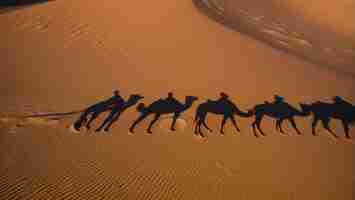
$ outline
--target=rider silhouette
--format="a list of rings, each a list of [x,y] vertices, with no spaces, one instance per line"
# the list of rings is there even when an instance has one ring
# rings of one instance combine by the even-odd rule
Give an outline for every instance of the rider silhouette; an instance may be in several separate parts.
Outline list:
[[[275,104],[279,104],[284,102],[284,98],[278,95],[274,95],[274,101],[271,103]]]
[[[169,91],[168,96],[169,97],[165,98],[165,101],[168,101],[175,104],[179,104],[179,101],[175,98],[173,93],[171,91],[170,93]]]
[[[84,124],[87,120],[87,116],[91,114],[91,116],[90,120],[86,123],[86,126],[89,130],[91,122],[93,121],[97,118],[99,114],[107,110],[112,109],[115,107],[124,105],[124,101],[120,94],[118,90],[116,90],[113,92],[113,96],[108,99],[105,100],[95,104],[87,108],[77,121],[74,124],[74,128],[77,130],[79,130],[82,125],[83,122]]]
[[[222,92],[220,94],[220,99],[219,97],[218,101],[227,101],[229,97],[226,93]]]
[[[112,106],[122,106],[124,104],[124,100],[123,99],[120,95],[120,92],[117,90],[116,89],[113,93],[114,95],[110,98],[106,100],[105,101],[104,107],[105,106],[109,107]]]

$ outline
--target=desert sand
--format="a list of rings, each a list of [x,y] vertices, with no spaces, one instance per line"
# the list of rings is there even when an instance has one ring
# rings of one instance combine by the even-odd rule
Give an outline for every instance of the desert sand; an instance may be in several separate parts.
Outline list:
[[[274,94],[283,95],[286,101],[298,108],[300,102],[331,101],[332,96],[339,95],[351,102],[355,102],[353,69],[345,70],[347,66],[327,67],[304,60],[298,56],[275,48],[252,37],[229,28],[214,20],[196,7],[192,0],[170,1],[159,0],[153,1],[69,1],[57,0],[14,9],[4,9],[0,12],[1,54],[0,115],[0,199],[214,199],[263,199],[282,200],[287,199],[352,200],[354,196],[355,175],[354,170],[355,143],[345,139],[340,122],[335,120],[331,124],[340,139],[335,141],[332,136],[319,126],[317,137],[311,134],[311,117],[296,118],[296,122],[304,135],[298,135],[285,122],[286,137],[274,130],[275,122],[266,117],[262,125],[268,136],[255,138],[250,127],[253,118],[236,118],[242,132],[237,133],[228,122],[224,137],[218,133],[221,117],[209,115],[208,122],[215,132],[208,134],[206,140],[193,136],[192,123],[196,106],[208,98],[216,99],[221,91],[227,92],[243,111],[267,100],[271,101]],[[138,93],[146,97],[141,101],[148,104],[172,91],[179,100],[183,101],[186,95],[198,95],[199,101],[178,120],[176,133],[169,130],[170,116],[160,120],[150,135],[145,132],[150,118],[138,126],[134,135],[128,134],[128,127],[138,115],[134,107],[126,111],[108,134],[89,131],[73,132],[70,127],[79,114],[59,116],[22,118],[18,116],[77,111],[110,96],[117,87],[125,99],[131,94]],[[338,31],[338,18],[321,25]],[[307,27],[318,26],[318,21],[305,17],[311,23]],[[340,32],[351,33],[352,29],[339,27]],[[97,127],[105,116],[101,116],[93,126]],[[290,9],[300,10],[297,5],[289,4]],[[341,7],[329,7],[340,13]],[[354,128],[350,133],[355,137]]]

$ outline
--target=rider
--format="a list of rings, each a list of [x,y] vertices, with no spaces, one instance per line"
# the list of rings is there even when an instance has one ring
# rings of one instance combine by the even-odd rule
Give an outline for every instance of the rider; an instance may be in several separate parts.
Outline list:
[[[218,101],[223,101],[228,100],[229,97],[226,93],[222,92],[220,94],[220,99],[219,97]]]
[[[284,102],[284,97],[282,97],[278,95],[274,95],[274,101],[271,103],[275,104],[279,104]]]
[[[83,123],[86,123],[86,125],[88,127],[89,127],[91,122],[101,113],[109,109],[111,109],[111,110],[116,107],[120,107],[124,105],[124,101],[122,97],[120,95],[118,90],[116,90],[113,92],[113,96],[110,98],[95,104],[87,108],[79,118],[74,124],[74,128],[77,130],[79,130]],[[87,120],[87,116],[91,114],[92,115],[90,119],[87,123],[86,122]]]
[[[227,104],[232,105],[230,104],[234,104],[229,100],[229,95],[225,94],[227,93],[221,92],[220,95],[220,97],[216,102]]]
[[[164,99],[167,101],[171,101],[169,102],[177,104],[180,102],[173,96],[175,95],[171,92],[169,92],[168,95],[168,97]]]
[[[104,101],[104,105],[105,107],[116,106],[120,107],[121,106],[124,104],[124,100],[123,99],[120,95],[120,94],[119,90],[114,90],[113,95],[112,97]]]

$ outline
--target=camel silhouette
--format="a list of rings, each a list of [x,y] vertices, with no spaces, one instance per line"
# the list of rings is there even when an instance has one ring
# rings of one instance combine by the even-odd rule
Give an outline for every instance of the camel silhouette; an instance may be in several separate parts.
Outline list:
[[[335,119],[341,120],[342,124],[346,137],[346,138],[350,139],[351,138],[349,132],[350,126],[354,125],[355,123],[355,107],[352,105],[348,105],[333,103],[329,103],[318,101],[317,102],[310,104],[302,104],[302,105],[304,112],[308,112],[312,113],[313,117],[312,126],[312,134],[316,136],[316,127],[319,121],[321,121],[324,128],[328,131],[336,138],[338,138],[338,136],[334,133],[330,127],[330,122],[332,118]]]
[[[152,133],[151,129],[155,122],[159,119],[162,114],[169,114],[174,113],[173,120],[172,124],[170,129],[173,131],[175,130],[175,126],[176,120],[180,117],[181,113],[182,113],[191,107],[194,101],[196,101],[198,98],[194,96],[186,96],[185,99],[185,103],[183,104],[176,100],[172,97],[172,93],[169,93],[169,97],[165,99],[159,99],[147,106],[146,107],[144,103],[140,103],[137,107],[137,111],[139,111],[140,115],[134,122],[131,126],[129,130],[132,134],[134,131],[134,129],[138,123],[139,123],[144,119],[151,114],[155,114],[154,118],[150,123],[147,130],[148,133]]]
[[[109,115],[100,126],[100,127],[96,129],[96,132],[98,132],[102,130],[103,127],[104,129],[104,131],[109,131],[109,130],[113,123],[117,121],[122,113],[127,109],[132,106],[137,104],[139,100],[140,100],[145,97],[138,94],[133,94],[135,95],[130,95],[130,96],[127,101],[123,102],[125,103],[121,105],[123,106],[117,106],[113,107],[110,114]]]
[[[113,91],[113,96],[108,99],[99,102],[85,109],[85,110],[80,116],[78,120],[74,122],[74,130],[75,128],[78,132],[79,131],[82,125],[85,124],[87,129],[90,129],[90,126],[93,121],[102,113],[111,110],[116,106],[120,106],[124,104],[124,101],[120,95],[118,90]],[[87,120],[87,118],[90,114],[91,116],[89,120]]]
[[[237,131],[240,132],[240,130],[235,120],[234,114],[243,117],[248,117],[252,116],[251,112],[247,113],[246,113],[242,111],[231,101],[225,98],[222,98],[215,101],[209,100],[205,101],[207,102],[202,103],[197,107],[194,120],[195,124],[194,132],[195,134],[199,134],[201,137],[205,137],[202,131],[201,130],[201,125],[203,125],[208,131],[212,132],[212,130],[207,126],[206,122],[206,118],[208,113],[212,113],[218,115],[223,115],[223,118],[221,123],[220,132],[222,134],[224,134],[224,126],[227,120],[230,119]]]
[[[253,109],[248,112],[251,112],[254,116],[255,114],[255,120],[252,124],[253,132],[256,137],[258,137],[258,135],[256,131],[256,129],[265,137],[265,133],[261,130],[261,122],[263,118],[265,115],[270,117],[276,119],[276,130],[277,130],[282,133],[285,134],[285,133],[282,128],[282,124],[284,120],[288,120],[291,124],[298,134],[302,134],[297,127],[297,126],[294,119],[295,116],[307,116],[311,113],[303,111],[298,110],[287,103],[282,101],[282,102],[273,103],[265,102],[264,104],[260,104],[256,105]]]

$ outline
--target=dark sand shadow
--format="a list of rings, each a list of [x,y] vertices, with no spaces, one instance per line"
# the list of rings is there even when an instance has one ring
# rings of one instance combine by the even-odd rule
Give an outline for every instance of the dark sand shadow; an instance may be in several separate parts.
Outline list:
[[[222,92],[219,99],[214,101],[209,99],[206,102],[202,103],[198,106],[196,110],[194,122],[195,122],[194,132],[197,136],[198,133],[201,137],[205,137],[205,136],[201,130],[201,125],[203,125],[208,131],[212,132],[212,131],[208,126],[206,122],[206,118],[208,113],[214,114],[217,115],[222,115],[223,117],[221,124],[220,131],[221,134],[224,134],[224,127],[227,120],[231,120],[235,128],[239,133],[241,131],[240,130],[236,122],[234,115],[237,115],[243,117],[249,117],[253,116],[251,112],[246,113],[246,112],[241,111],[236,105],[236,104],[231,101],[226,93]]]
[[[150,123],[147,129],[148,134],[153,132],[151,130],[153,125],[157,122],[161,115],[168,114],[174,114],[173,119],[173,121],[171,125],[170,130],[175,131],[175,125],[177,120],[181,115],[181,114],[187,110],[192,106],[193,102],[197,100],[198,98],[194,96],[186,96],[185,99],[185,103],[182,103],[173,97],[173,93],[169,92],[168,97],[164,99],[162,98],[159,99],[147,106],[143,103],[141,103],[137,106],[137,110],[140,114],[140,116],[134,121],[129,130],[132,134],[134,132],[134,128],[142,121],[147,117],[152,114],[154,115],[154,118]]]

